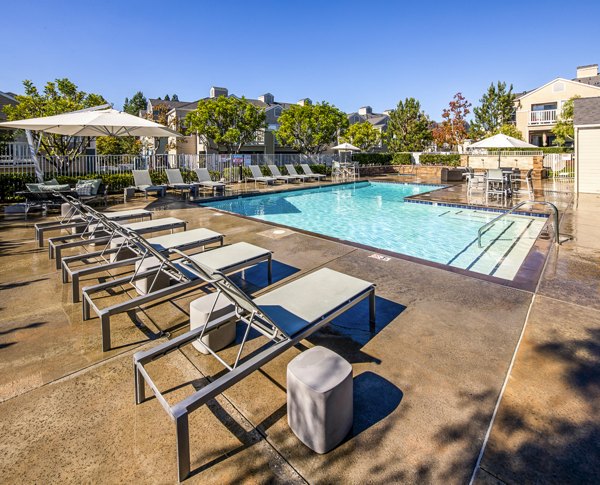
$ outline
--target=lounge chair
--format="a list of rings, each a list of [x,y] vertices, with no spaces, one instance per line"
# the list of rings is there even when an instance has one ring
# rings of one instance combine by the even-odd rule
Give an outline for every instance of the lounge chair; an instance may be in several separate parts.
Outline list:
[[[186,480],[190,472],[189,433],[188,415],[250,374],[309,336],[365,298],[369,298],[370,308],[370,330],[375,326],[375,288],[373,284],[327,268],[321,269],[276,288],[254,299],[250,298],[223,274],[201,265],[189,258],[185,258],[189,268],[218,291],[217,298],[224,296],[231,301],[233,308],[231,312],[214,319],[208,318],[207,323],[152,349],[138,352],[134,356],[134,373],[136,404],[144,403],[146,382],[159,402],[175,423],[177,444],[178,476],[180,481]],[[225,370],[203,387],[179,402],[168,402],[152,379],[146,365],[192,341],[202,346],[224,366]],[[229,322],[234,316],[245,329],[235,361],[229,364],[202,342],[201,338],[207,332]],[[250,328],[266,338],[270,343],[242,357]]]
[[[263,262],[267,262],[268,283],[272,282],[272,255],[271,251],[243,242],[217,248],[193,255],[171,260],[153,247],[141,236],[131,232],[129,236],[134,244],[138,245],[146,256],[137,266],[146,268],[125,277],[118,278],[108,282],[82,288],[83,304],[83,320],[89,320],[92,309],[100,319],[102,334],[102,347],[105,352],[111,348],[110,329],[110,320],[111,316],[129,311],[149,302],[157,301],[179,292],[201,286],[205,283],[197,274],[189,269],[189,261],[196,262],[229,274],[242,271]],[[124,302],[118,303],[102,308],[93,297],[97,294],[131,284],[135,289],[139,280],[152,281],[145,292]],[[166,287],[154,289],[154,283],[162,277],[168,277],[173,283]],[[179,251],[174,251],[178,254],[184,254]]]
[[[250,165],[249,168],[253,176],[245,179],[255,182],[255,189],[258,182],[268,184],[273,183],[277,180],[274,177],[264,176],[259,166],[257,165]]]
[[[90,224],[90,220],[94,220],[94,216],[85,210],[85,205],[73,198],[63,197],[63,203],[70,203],[70,208],[68,212],[57,221],[51,221],[35,224],[34,228],[35,232],[35,237],[38,242],[38,247],[43,247],[44,243],[44,233],[65,229],[82,229]],[[145,209],[134,209],[130,210],[105,212],[101,213],[108,219],[114,221],[127,221],[135,219],[142,219],[147,218],[152,219],[153,213]]]
[[[81,278],[128,266],[133,266],[146,256],[144,250],[135,244],[130,244],[130,239],[127,234],[112,239],[112,243],[115,247],[107,247],[100,251],[62,258],[62,279],[64,284],[71,281],[72,291],[72,303],[80,302],[80,284]],[[218,243],[223,246],[224,235],[205,228],[197,228],[192,230],[159,236],[147,239],[147,243],[160,253],[166,253],[170,250],[175,249],[186,251],[198,248],[203,248],[210,244]],[[81,264],[72,268],[71,263],[83,263],[91,261],[91,264]],[[118,258],[119,253],[127,255],[123,258]],[[114,262],[106,258],[114,255]]]
[[[306,180],[309,180],[314,177],[312,175],[300,174],[296,171],[296,169],[293,164],[285,164],[286,169],[289,175],[293,176],[299,179],[303,182]]]
[[[300,166],[306,175],[310,175],[309,176],[318,180],[323,179],[321,178],[326,178],[326,175],[315,173],[312,170],[308,164],[300,164]]]
[[[59,236],[48,239],[49,259],[56,259],[56,269],[61,269],[62,254],[65,249],[71,249],[92,244],[97,245],[108,245],[116,234],[106,224],[100,223],[96,223],[85,231],[79,234]],[[121,227],[139,234],[143,234],[154,233],[168,230],[173,231],[179,227],[186,231],[187,222],[177,218],[171,217],[131,223],[122,225]]]
[[[300,177],[296,176],[288,175],[282,175],[279,169],[276,165],[267,165],[268,168],[275,179],[284,181],[286,183],[290,183],[291,181],[295,181],[300,180]]]
[[[134,179],[135,189],[137,191],[143,192],[146,198],[147,198],[149,192],[155,192],[159,196],[164,196],[166,193],[166,185],[153,185],[150,175],[149,170],[132,170]]]
[[[197,192],[197,185],[192,183],[185,183],[182,176],[180,169],[165,169],[168,181],[168,187],[177,190],[181,191],[182,195],[186,190],[190,193],[195,196]]]
[[[218,182],[212,181],[210,174],[207,168],[196,168],[195,171],[198,179],[197,186],[209,188],[213,190],[213,195],[218,189],[224,192],[226,184],[222,182]]]

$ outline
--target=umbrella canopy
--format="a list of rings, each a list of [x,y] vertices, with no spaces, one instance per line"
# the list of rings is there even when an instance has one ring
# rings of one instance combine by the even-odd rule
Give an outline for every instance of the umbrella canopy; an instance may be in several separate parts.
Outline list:
[[[44,132],[68,136],[86,136],[90,137],[103,136],[137,136],[160,137],[177,137],[182,135],[162,125],[146,119],[113,109],[104,109],[95,111],[80,111],[39,118],[34,118],[0,123],[0,128],[19,129]]]
[[[498,134],[472,144],[468,146],[469,149],[474,148],[539,148],[536,146],[521,140],[502,134]]]
[[[343,143],[336,146],[332,147],[333,150],[346,151],[360,151],[360,148],[357,147],[349,143]]]

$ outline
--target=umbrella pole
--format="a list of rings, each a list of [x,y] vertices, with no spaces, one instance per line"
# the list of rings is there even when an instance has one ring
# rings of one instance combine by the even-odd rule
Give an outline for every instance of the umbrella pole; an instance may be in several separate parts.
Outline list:
[[[34,167],[36,176],[39,182],[42,183],[44,182],[44,174],[41,168],[37,155],[37,151],[34,145],[33,138],[32,134],[30,130],[25,130],[28,145],[31,157],[34,163]]]

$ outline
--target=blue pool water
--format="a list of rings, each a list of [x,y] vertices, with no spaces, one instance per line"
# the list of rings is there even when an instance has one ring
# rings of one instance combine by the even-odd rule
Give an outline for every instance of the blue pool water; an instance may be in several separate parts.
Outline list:
[[[477,246],[477,234],[480,227],[499,213],[405,202],[405,197],[430,191],[440,187],[430,185],[359,182],[361,183],[232,199],[203,204],[219,209],[329,236],[506,279],[513,279],[545,222],[545,218],[513,215],[503,218],[484,234],[482,249]]]

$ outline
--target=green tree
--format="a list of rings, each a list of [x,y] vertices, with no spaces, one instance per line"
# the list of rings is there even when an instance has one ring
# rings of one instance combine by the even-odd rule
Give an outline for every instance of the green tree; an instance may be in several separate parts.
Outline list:
[[[164,100],[165,101],[169,101],[171,100],[169,95],[167,95],[169,94],[165,95]]]
[[[96,152],[100,155],[139,155],[142,147],[141,141],[134,137],[123,137],[105,136],[96,138]]]
[[[499,129],[504,125],[510,124],[515,110],[515,95],[512,91],[513,88],[512,83],[508,89],[506,83],[498,81],[497,84],[491,83],[487,91],[480,100],[480,106],[474,108],[474,120],[471,126],[471,137],[477,140],[484,138],[498,132]]]
[[[337,136],[343,133],[348,126],[347,116],[342,111],[326,102],[301,105],[293,105],[282,113],[278,120],[280,125],[276,133],[277,138],[281,144],[290,146],[304,154],[318,154],[325,150],[327,146],[336,142]]]
[[[574,137],[573,117],[574,111],[574,100],[581,97],[577,95],[571,98],[564,103],[558,120],[552,130],[552,131],[555,136],[555,144],[559,146],[564,146],[567,141],[572,141]]]
[[[365,152],[369,151],[378,146],[381,140],[381,132],[368,122],[361,122],[350,125],[341,138],[341,141],[349,143],[361,149],[361,151]]]
[[[503,125],[492,133],[492,135],[498,134],[502,134],[516,138],[523,141],[523,136],[521,132],[517,128],[514,124],[508,123]]]
[[[390,113],[386,135],[386,142],[391,153],[419,151],[423,150],[427,144],[431,141],[432,137],[430,129],[430,121],[427,115],[423,112],[419,101],[413,98],[407,98],[403,101],[399,101],[397,107]]]
[[[173,94],[171,97],[171,101],[179,101],[178,95],[177,94]]]
[[[250,103],[244,98],[219,96],[219,97],[200,100],[196,109],[186,115],[185,124],[189,133],[195,132],[207,143],[215,143],[219,150],[231,153],[238,153],[242,146],[254,140],[258,132],[266,128],[266,116],[264,111]]]
[[[146,110],[147,106],[147,100],[142,91],[137,91],[131,99],[126,98],[122,110],[130,114],[138,116],[139,112]]]
[[[41,93],[31,81],[27,80],[23,81],[24,89],[24,95],[16,95],[18,104],[5,106],[4,110],[9,121],[55,115],[101,105],[106,103],[105,99],[97,94],[89,94],[79,90],[77,86],[67,78],[63,78],[47,83]],[[37,132],[33,132],[34,144],[40,146],[40,151],[47,155],[71,158],[81,154],[89,145],[90,139],[86,137],[66,136]]]

